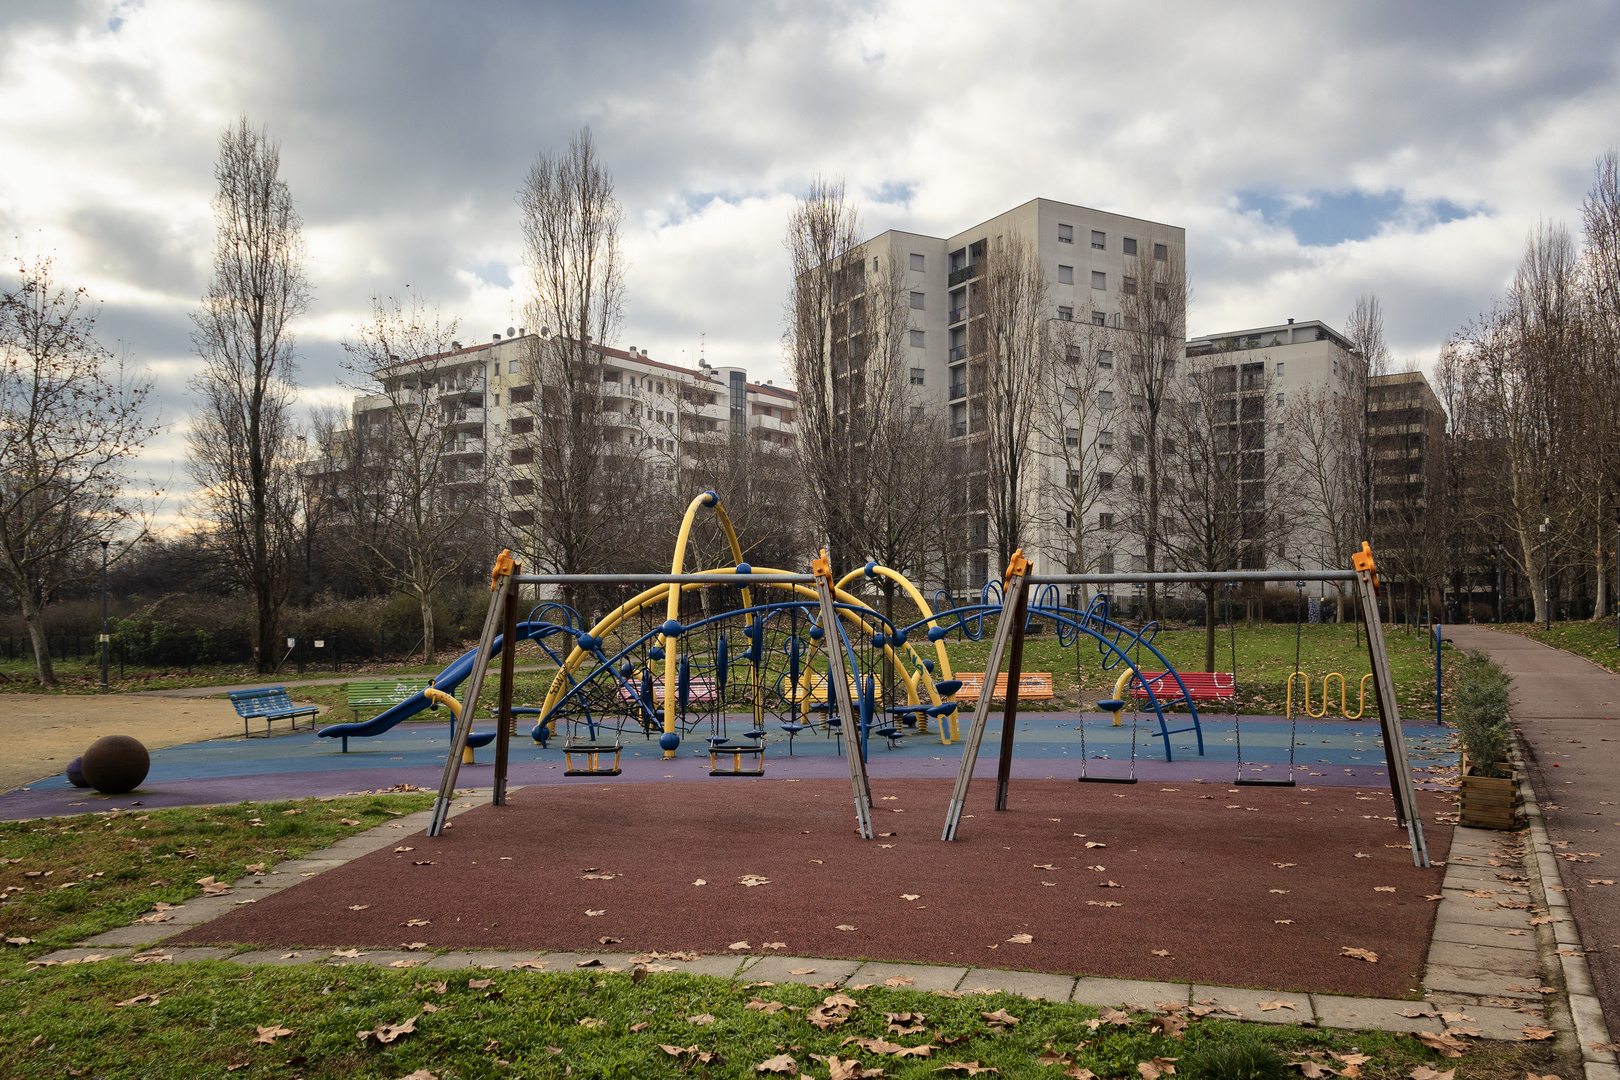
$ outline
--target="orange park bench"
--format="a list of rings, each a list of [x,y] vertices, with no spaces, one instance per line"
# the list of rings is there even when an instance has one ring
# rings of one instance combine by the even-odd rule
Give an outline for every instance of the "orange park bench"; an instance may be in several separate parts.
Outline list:
[[[1025,672],[1020,674],[1019,689],[1019,700],[1050,700],[1055,698],[1051,673]],[[984,672],[955,672],[952,676],[963,683],[953,699],[960,702],[977,701],[983,686]],[[1000,672],[997,677],[992,696],[993,700],[1005,700],[1008,682],[1008,673]]]

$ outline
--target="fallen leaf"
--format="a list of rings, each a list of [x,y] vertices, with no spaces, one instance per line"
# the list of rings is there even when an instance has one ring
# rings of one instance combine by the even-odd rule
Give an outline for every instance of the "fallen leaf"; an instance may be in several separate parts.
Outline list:
[[[691,885],[698,886],[703,886],[707,884],[706,880],[700,878],[693,881]]]
[[[770,883],[770,879],[754,874],[746,874],[738,879],[740,884],[750,888],[759,886]]]
[[[1294,920],[1290,919],[1273,919],[1274,924],[1286,925],[1290,925],[1294,923]]]
[[[401,925],[409,927],[423,926],[431,924],[431,920],[421,919],[411,919]]]
[[[1170,957],[1171,955],[1170,950],[1158,949],[1150,950],[1151,955],[1162,957]]]
[[[1033,938],[1031,934],[1025,933],[1020,933],[1010,937],[1005,940],[1009,943],[1029,944],[1033,942]]]
[[[1441,1071],[1435,1070],[1426,1065],[1418,1064],[1407,1074],[1413,1080],[1455,1080],[1456,1069]]]
[[[1459,1057],[1470,1048],[1468,1043],[1448,1034],[1422,1031],[1416,1033],[1414,1037],[1425,1045],[1439,1052],[1443,1057],[1452,1058]]]
[[[606,909],[598,909],[596,910],[586,910],[585,915],[589,917],[598,917],[606,914]]]
[[[981,1067],[976,1059],[971,1062],[952,1061],[935,1069],[936,1072],[959,1072],[969,1076],[973,1076],[983,1073],[999,1073],[999,1069],[994,1067]]]
[[[589,1029],[594,1029],[600,1027],[606,1022],[601,1019],[592,1017],[582,1017],[576,1021],[576,1025]]]
[[[493,985],[494,981],[491,977],[487,979],[469,979],[468,984],[469,989],[484,989]]]
[[[250,1042],[255,1043],[274,1044],[278,1037],[290,1035],[294,1033],[291,1029],[283,1028],[275,1024],[267,1026],[257,1026],[257,1036]]]
[[[1522,1039],[1526,1041],[1538,1041],[1552,1039],[1555,1033],[1552,1029],[1539,1026],[1527,1026],[1522,1029]]]
[[[392,850],[396,853],[410,852],[414,850],[414,847],[408,846],[399,846]]]
[[[835,929],[840,931],[851,932],[859,930],[857,926],[846,924],[840,924],[835,926]]]
[[[981,1013],[981,1017],[988,1023],[992,1025],[1015,1026],[1020,1022],[1018,1018],[1013,1016],[1003,1008],[990,1013]]]
[[[885,985],[891,987],[898,987],[915,985],[915,977],[904,975],[896,975],[885,980]]]
[[[1374,891],[1379,892],[1394,893],[1397,889],[1394,887],[1374,887]]]
[[[357,948],[342,950],[336,950],[331,954],[335,958],[358,958],[361,954]]]
[[[731,943],[727,948],[733,950],[748,950],[752,948],[750,943],[745,940]]]
[[[1151,1061],[1138,1063],[1137,1068],[1144,1080],[1158,1080],[1160,1076],[1175,1075],[1176,1071],[1174,1064],[1177,1058],[1166,1058],[1155,1056]]]
[[[815,973],[816,969],[814,968],[798,968],[790,970],[789,974],[794,975],[803,975]]]
[[[1106,843],[1089,841],[1085,845],[1087,849],[1098,848],[1105,848],[1107,847]],[[1075,834],[1079,836],[1084,834]]]
[[[1189,1022],[1183,1018],[1171,1015],[1154,1016],[1149,1022],[1149,1029],[1174,1039],[1182,1039]]]
[[[788,1074],[796,1072],[798,1067],[795,1059],[788,1055],[782,1054],[768,1059],[754,1066],[756,1073],[767,1073]]]
[[[716,1022],[715,1017],[709,1013],[703,1013],[694,1016],[690,1016],[685,1019],[687,1023],[703,1026],[709,1026]]]
[[[1117,1026],[1126,1026],[1134,1022],[1132,1016],[1127,1012],[1104,1007],[1100,1010],[1099,1021]]]
[[[1341,947],[1341,956],[1363,960],[1372,963],[1377,963],[1379,958],[1377,953],[1369,950],[1347,947]]]
[[[1258,1007],[1261,1011],[1273,1011],[1284,1008],[1297,1012],[1297,1007],[1292,1003],[1278,999],[1280,1000],[1262,1001],[1256,1003]]]
[[[360,911],[365,910],[372,905],[367,904],[360,904],[356,905],[350,905],[348,909],[352,911]]]

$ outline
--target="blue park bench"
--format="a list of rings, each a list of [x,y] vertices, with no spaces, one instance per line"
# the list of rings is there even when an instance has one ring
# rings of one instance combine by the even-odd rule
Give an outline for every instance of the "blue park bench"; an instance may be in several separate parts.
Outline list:
[[[249,720],[261,719],[266,722],[266,738],[270,733],[270,728],[275,720],[289,719],[295,731],[299,716],[310,716],[312,729],[319,710],[313,706],[296,706],[290,699],[285,687],[275,687],[230,691],[228,695],[237,713],[244,721],[244,736],[249,736]]]

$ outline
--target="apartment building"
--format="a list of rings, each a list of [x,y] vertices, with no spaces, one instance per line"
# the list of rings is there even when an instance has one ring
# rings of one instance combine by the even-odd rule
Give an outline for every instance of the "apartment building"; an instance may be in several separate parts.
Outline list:
[[[967,488],[965,529],[971,550],[959,586],[976,586],[1000,571],[990,566],[993,542],[986,510],[985,485],[973,448],[988,437],[987,380],[981,354],[984,347],[982,315],[975,306],[987,255],[1003,238],[1018,236],[1035,251],[1048,283],[1048,317],[1054,321],[1109,329],[1120,335],[1155,330],[1130,326],[1124,309],[1140,278],[1151,281],[1156,265],[1184,280],[1185,232],[1178,227],[1039,197],[944,238],[890,229],[866,242],[861,253],[874,272],[884,263],[905,267],[910,288],[910,385],[939,412],[961,450]],[[1035,541],[1025,547],[1038,569],[1063,570],[1074,562],[1064,512],[1048,505],[1050,492],[1063,478],[1047,476],[1070,433],[1050,421],[1038,432],[1036,457],[1043,461],[1042,474],[1028,477]],[[1123,408],[1128,396],[1113,387],[1115,371],[1103,372],[1104,395],[1119,393]],[[1122,533],[1119,550],[1125,551],[1130,542]]]
[[[623,464],[640,467],[651,481],[676,484],[681,464],[689,464],[698,441],[724,434],[752,438],[767,449],[790,454],[795,441],[797,398],[792,389],[748,381],[746,368],[700,366],[697,370],[653,360],[645,349],[590,346],[601,360],[601,405],[606,440],[622,454]],[[531,435],[537,421],[533,406],[538,392],[525,352],[536,340],[524,331],[509,327],[506,335],[494,334],[489,342],[464,347],[457,341],[449,352],[396,365],[380,374],[381,393],[358,397],[353,404],[353,430],[385,422],[388,410],[405,400],[436,413],[449,439],[446,472],[450,483],[500,485],[500,495],[522,494],[524,466],[534,463]]]

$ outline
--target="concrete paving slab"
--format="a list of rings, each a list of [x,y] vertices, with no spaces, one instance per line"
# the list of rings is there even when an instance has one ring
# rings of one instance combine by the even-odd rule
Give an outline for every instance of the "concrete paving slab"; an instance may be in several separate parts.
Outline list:
[[[261,876],[257,875],[248,875],[236,880],[232,884],[232,888],[238,891],[256,890],[261,891],[278,891],[298,883],[301,879],[295,876],[266,874]]]
[[[1539,978],[1540,966],[1538,954],[1519,949],[1481,945],[1475,946],[1448,941],[1434,941],[1428,955],[1428,972],[1449,968],[1478,969],[1495,972],[1513,982]]]
[[[961,979],[960,986],[966,989],[976,989],[983,987],[1036,1000],[1067,1002],[1073,994],[1076,977],[1050,974],[992,969],[972,969]]]
[[[1459,923],[1529,929],[1530,910],[1526,909],[1507,909],[1490,905],[1489,901],[1457,899],[1462,894],[1454,893],[1448,896],[1437,916],[1437,922],[1442,920]]]
[[[805,984],[817,984],[844,981],[863,966],[859,961],[781,956],[766,956],[744,969],[742,975],[747,981],[769,981],[779,983],[789,982]],[[811,969],[801,974],[793,974],[794,970]]]
[[[1438,1031],[1442,1022],[1437,1016],[1411,1016],[1407,1013],[1439,1011],[1424,1003],[1372,998],[1360,998],[1321,994],[1311,995],[1319,1026],[1355,1030],[1370,1029],[1401,1032]]]
[[[513,964],[521,960],[548,960],[548,965],[541,970],[551,971],[560,969],[551,956],[541,952],[521,952],[486,950],[465,950],[445,953],[430,960],[421,970],[438,972],[471,969],[510,969]]]
[[[182,963],[229,959],[234,953],[233,949],[226,947],[188,947],[161,950],[161,955],[168,957],[163,963]],[[146,953],[157,953],[159,950],[145,950]],[[140,954],[136,955],[131,960],[137,959]]]
[[[1536,936],[1532,929],[1489,925],[1481,923],[1463,923],[1437,920],[1432,937],[1433,942],[1449,942],[1466,945],[1476,945],[1521,950],[1534,953],[1537,949]],[[1518,930],[1516,935],[1509,930]]]
[[[87,939],[80,944],[90,947],[111,946],[144,946],[157,942],[181,932],[186,927],[173,923],[141,924],[137,923],[114,929]]]
[[[1087,977],[1081,977],[1077,981],[1072,998],[1074,1002],[1088,1005],[1117,1007],[1124,1006],[1141,1010],[1152,1010],[1157,1002],[1171,1002],[1190,1003],[1191,984]]]
[[[965,967],[946,967],[930,965],[895,963],[866,963],[846,979],[845,986],[854,987],[863,985],[886,986],[891,979],[899,980],[910,979],[911,983],[898,983],[899,988],[924,991],[957,989],[963,977],[969,970]]]
[[[719,954],[709,954],[692,961],[666,960],[653,961],[654,965],[674,967],[675,972],[698,975],[706,975],[729,978],[735,977],[750,978],[739,973],[742,969],[741,958],[733,955]]]
[[[1505,1007],[1480,1005],[1456,1005],[1443,1008],[1443,1017],[1448,1027],[1459,1027],[1467,1029],[1478,1029],[1479,1037],[1509,1041],[1521,1041],[1524,1026],[1542,1023],[1538,1018]]]
[[[165,913],[173,916],[171,921],[159,925],[186,926],[209,921],[235,908],[237,899],[242,898],[231,894],[199,897],[185,901],[180,905],[167,909]]]
[[[1191,993],[1192,1000],[1196,1005],[1213,1007],[1220,1011],[1210,1015],[1226,1018],[1235,1015],[1239,1018],[1259,1022],[1289,1024],[1315,1024],[1314,1011],[1310,995],[1262,990],[1247,990],[1200,985],[1193,985]]]
[[[397,950],[378,950],[376,951],[363,951],[360,957],[352,959],[329,957],[322,963],[332,966],[359,966],[392,967],[397,966],[403,969],[423,968],[432,957],[432,953],[425,951]]]
[[[228,959],[232,962],[243,964],[279,966],[291,966],[309,963],[323,956],[330,955],[324,950],[309,951],[299,950],[258,950],[231,955]]]
[[[1526,986],[1540,985],[1538,978],[1515,979],[1493,971],[1477,968],[1446,966],[1430,968],[1425,974],[1423,984],[1426,992],[1439,991],[1487,996],[1497,996],[1538,1000],[1542,995],[1534,992],[1514,991],[1508,988],[1513,985]]]

